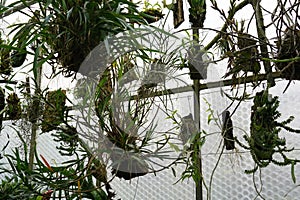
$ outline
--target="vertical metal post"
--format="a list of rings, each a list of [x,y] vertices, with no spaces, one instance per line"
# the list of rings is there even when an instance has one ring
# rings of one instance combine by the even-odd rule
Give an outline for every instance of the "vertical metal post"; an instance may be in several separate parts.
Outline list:
[[[198,78],[197,80],[193,80],[194,90],[194,119],[196,123],[196,127],[198,132],[200,131],[200,88],[200,81]],[[202,166],[201,151],[200,147],[197,147],[198,152],[198,156],[196,161],[195,161],[194,165],[196,165],[196,168],[200,175],[199,180],[196,184],[196,200],[201,200],[203,199],[202,176]],[[199,42],[199,29],[193,29],[193,41],[198,44]]]
[[[32,106],[36,112],[31,114],[33,115],[31,116],[32,120],[31,135],[30,142],[29,161],[29,169],[32,170],[33,168],[34,159],[36,146],[36,139],[37,131],[39,126],[38,123],[38,119],[40,115],[40,101],[38,96],[40,92],[41,88],[42,69],[42,66],[38,66],[36,75],[35,79],[36,85],[35,91],[33,97]],[[36,50],[39,51],[39,49]]]

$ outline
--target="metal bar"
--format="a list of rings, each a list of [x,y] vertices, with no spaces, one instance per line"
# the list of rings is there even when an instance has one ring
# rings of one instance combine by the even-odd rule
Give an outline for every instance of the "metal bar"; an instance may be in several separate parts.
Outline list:
[[[193,81],[194,89],[194,120],[196,123],[196,127],[198,132],[202,131],[201,130],[200,113],[200,80],[195,80]],[[195,161],[194,165],[196,165],[196,167],[201,177],[200,177],[198,182],[196,184],[196,200],[202,200],[203,198],[203,194],[202,177],[202,162],[201,147],[197,147],[196,151],[198,154],[197,160]]]
[[[239,80],[230,79],[219,81],[203,83],[199,83],[199,89],[200,91],[204,90],[209,89],[234,85],[239,85],[247,83],[250,83],[254,81],[262,81],[266,80],[267,74],[260,74],[257,76],[249,76],[244,79],[237,79]],[[174,94],[175,94],[194,91],[194,86],[192,85],[187,85],[189,86],[184,86],[172,89],[169,89],[158,91],[153,92],[145,94],[145,93],[136,95],[132,95],[129,100],[133,100],[146,98],[158,96]],[[273,72],[272,75],[275,78],[281,78],[281,73],[279,72]]]
[[[33,119],[32,121],[30,141],[29,160],[29,169],[32,170],[34,165],[33,166],[34,161],[36,146],[36,141],[37,133],[39,126],[38,120],[40,115],[41,110],[40,109],[40,101],[37,97],[41,90],[42,76],[42,66],[39,66],[37,69],[37,73],[35,79],[36,84],[35,93],[33,97],[33,106],[38,108],[36,113],[31,113],[34,115],[30,117],[34,118]],[[41,51],[38,48],[39,53],[39,55]]]
[[[193,96],[194,102],[194,121],[196,122],[196,126],[197,132],[200,132],[201,128],[200,119],[200,80],[198,79],[194,80],[193,81],[193,88],[194,92]],[[197,168],[196,169],[200,176],[199,180],[196,183],[196,200],[202,200],[203,198],[203,188],[202,181],[203,183],[202,168],[202,162],[201,149],[198,145],[195,151],[197,154],[198,152],[197,158],[193,161],[193,165]],[[199,42],[199,29],[193,29],[193,40],[197,45]]]

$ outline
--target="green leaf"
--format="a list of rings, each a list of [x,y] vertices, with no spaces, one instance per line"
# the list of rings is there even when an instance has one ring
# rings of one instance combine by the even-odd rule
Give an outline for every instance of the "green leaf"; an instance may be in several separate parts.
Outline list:
[[[14,89],[7,85],[5,85],[5,88],[11,91],[14,91]]]
[[[172,149],[173,149],[177,152],[181,151],[180,150],[178,146],[170,142],[168,142],[168,143]]]
[[[176,176],[176,172],[174,168],[172,166],[171,168],[172,172],[174,176],[175,178]]]
[[[296,183],[296,179],[294,169],[294,167],[296,163],[293,161],[291,163],[291,174],[293,182]]]

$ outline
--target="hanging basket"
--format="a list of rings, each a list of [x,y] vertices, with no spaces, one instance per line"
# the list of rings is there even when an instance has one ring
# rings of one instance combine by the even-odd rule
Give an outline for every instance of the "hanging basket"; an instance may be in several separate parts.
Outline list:
[[[146,88],[149,88],[154,87],[161,83],[165,84],[167,74],[166,73],[166,65],[162,63],[157,59],[154,59],[153,63],[151,63],[150,68],[146,73],[144,78],[142,82],[142,86]]]
[[[131,118],[129,116],[122,119],[118,118],[113,121],[111,127],[112,131],[107,133],[107,137],[111,143],[110,142],[111,148],[110,158],[112,162],[112,169],[113,167],[112,173],[116,175],[116,176],[120,178],[124,178],[125,180],[129,180],[136,177],[146,175],[148,172],[148,164],[143,160],[141,155],[136,152],[139,152],[137,145],[138,137],[138,127],[134,123],[136,122],[127,119]],[[119,120],[119,123],[115,122]]]
[[[192,80],[196,80],[196,79],[200,80],[208,78],[207,77],[207,72],[208,62],[205,61],[207,58],[205,51],[203,51],[202,46],[197,44],[192,46],[191,46],[188,51],[188,58],[189,64],[188,62],[188,67],[190,71],[190,77]]]
[[[276,66],[281,72],[282,78],[284,78],[288,80],[300,80],[300,60],[293,60],[293,58],[300,57],[300,30],[288,29],[283,39],[280,39],[277,44],[278,50],[277,55],[277,59],[280,60],[287,60],[291,59],[291,61],[285,62],[276,62]]]
[[[26,59],[27,53],[26,47],[21,47],[17,50],[14,50],[11,55],[11,66],[14,68],[22,66]]]
[[[57,128],[57,126],[63,122],[64,120],[64,116],[66,97],[66,90],[57,90],[55,91],[49,91],[47,94],[46,102],[45,107],[43,111],[43,115],[42,124],[41,126],[42,132],[46,132],[51,131]]]
[[[147,163],[139,156],[133,155],[132,153],[128,152],[124,152],[122,153],[117,150],[115,150],[110,157],[112,161],[112,174],[116,175],[117,177],[122,178],[126,180],[129,180],[133,178],[146,175],[149,171],[148,170],[149,167]]]
[[[162,13],[159,9],[149,8],[151,9],[147,9],[140,13],[149,24],[152,23],[156,22],[163,18],[164,14],[162,14]]]

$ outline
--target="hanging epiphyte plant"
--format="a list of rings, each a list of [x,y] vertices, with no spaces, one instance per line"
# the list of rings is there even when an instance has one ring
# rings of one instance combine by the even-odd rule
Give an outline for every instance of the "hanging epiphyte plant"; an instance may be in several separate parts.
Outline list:
[[[160,60],[156,58],[154,58],[150,64],[150,69],[146,72],[145,76],[142,81],[142,85],[141,88],[148,89],[154,87],[155,87],[159,84],[162,83],[164,84],[166,80],[166,64],[165,64]]]
[[[7,48],[5,42],[1,37],[1,33],[0,36],[0,74],[8,75],[10,74],[12,70],[10,64],[11,66],[10,52],[10,48]]]
[[[203,28],[203,26],[206,16],[206,0],[188,0],[189,4],[190,4],[189,13],[189,20],[191,24],[192,27],[199,28]]]
[[[89,1],[76,0],[62,1],[53,0],[48,2],[44,1],[39,2],[39,8],[34,10],[30,8],[26,15],[31,17],[28,22],[15,24],[11,26],[12,30],[10,34],[14,34],[12,40],[12,44],[16,44],[16,47],[20,50],[15,58],[14,65],[19,65],[25,56],[24,44],[29,45],[35,45],[38,43],[42,51],[34,52],[36,57],[39,62],[48,62],[55,70],[59,66],[66,76],[70,76],[78,72],[82,62],[92,49],[101,43],[107,36],[116,34],[129,29],[136,23],[141,24],[146,24],[146,21],[138,10],[136,4],[128,0],[102,1],[93,0]],[[88,70],[80,72],[84,74],[91,72]],[[161,16],[160,12],[154,15]],[[18,43],[22,40],[22,44]],[[27,6],[27,3],[23,3]]]
[[[282,61],[276,62],[276,66],[281,70],[282,76],[283,77],[289,80],[300,80],[300,32],[299,28],[300,30],[299,24],[297,28],[296,26],[288,27],[286,30],[283,38],[278,38],[277,45],[277,59]]]
[[[76,128],[73,127],[68,125],[68,126],[58,128],[60,129],[55,132],[51,134],[54,136],[54,141],[59,142],[60,144],[57,148],[62,156],[73,156],[76,151],[78,146],[79,140],[79,136],[77,131]],[[50,126],[48,124],[48,126],[44,128],[53,129],[57,128],[56,127]]]
[[[118,74],[119,74],[118,79],[119,83],[122,85],[123,85],[139,79],[135,70],[136,63],[132,61],[134,61],[134,55],[126,54],[125,54],[113,63],[112,65],[115,65],[117,70],[119,71]]]
[[[43,110],[42,128],[42,132],[47,132],[53,130],[60,124],[64,121],[64,113],[66,109],[65,102],[66,104],[66,90],[60,90],[62,89],[54,91],[49,91],[47,94],[47,98],[44,111]]]
[[[163,18],[164,14],[163,15],[160,9],[150,8],[148,9],[146,9],[140,13],[145,19],[149,24],[152,23],[156,22]]]
[[[21,104],[20,100],[17,94],[15,93],[10,93],[6,100],[7,101],[7,105],[6,114],[10,120],[17,120],[21,118],[22,111]]]
[[[280,122],[277,121],[281,114],[278,110],[279,105],[279,101],[277,96],[273,97],[269,94],[268,90],[263,90],[265,91],[257,92],[254,98],[254,104],[251,109],[251,117],[250,132],[250,136],[245,135],[244,138],[248,143],[250,147],[247,147],[237,140],[238,143],[245,148],[250,150],[253,159],[256,164],[255,168],[252,170],[246,170],[246,172],[251,173],[255,172],[259,167],[265,167],[272,163],[280,166],[289,165],[293,165],[300,160],[289,159],[284,153],[294,150],[287,148],[285,138],[281,138],[279,134],[282,128],[289,132],[300,133],[300,130],[296,130],[287,126],[295,117],[290,116],[287,120]],[[275,154],[280,154],[283,160],[277,160],[277,156],[275,159]]]
[[[26,45],[21,43],[20,41],[17,45],[16,50],[12,51],[11,56],[11,66],[14,68],[22,66],[26,59],[27,54]]]
[[[244,24],[243,20],[240,25],[237,21],[233,20],[230,25],[231,31],[235,33],[234,36],[224,36],[227,41],[224,41],[226,45],[222,47],[225,49],[224,56],[229,58],[228,61],[228,72],[224,76],[225,78],[231,75],[234,80],[240,77],[247,77],[249,72],[256,76],[258,75],[261,69],[259,58],[259,53],[258,49],[257,40],[245,31]]]
[[[167,5],[166,0],[163,0],[163,6],[169,9],[169,10],[173,11],[173,22],[174,28],[178,28],[184,21],[184,13],[183,4],[183,0],[172,0],[174,1],[170,4],[168,4]]]
[[[153,5],[151,5],[148,1],[144,1],[145,7],[144,9],[140,14],[149,24],[152,23],[156,22],[163,18],[164,16],[164,14],[162,13],[160,5],[157,3]]]
[[[238,32],[238,38],[237,45],[239,49],[237,53],[236,58],[234,62],[234,67],[242,70],[245,72],[251,72],[256,75],[258,74],[261,68],[260,65],[258,58],[258,53],[257,42],[251,35],[246,33],[242,30]]]

